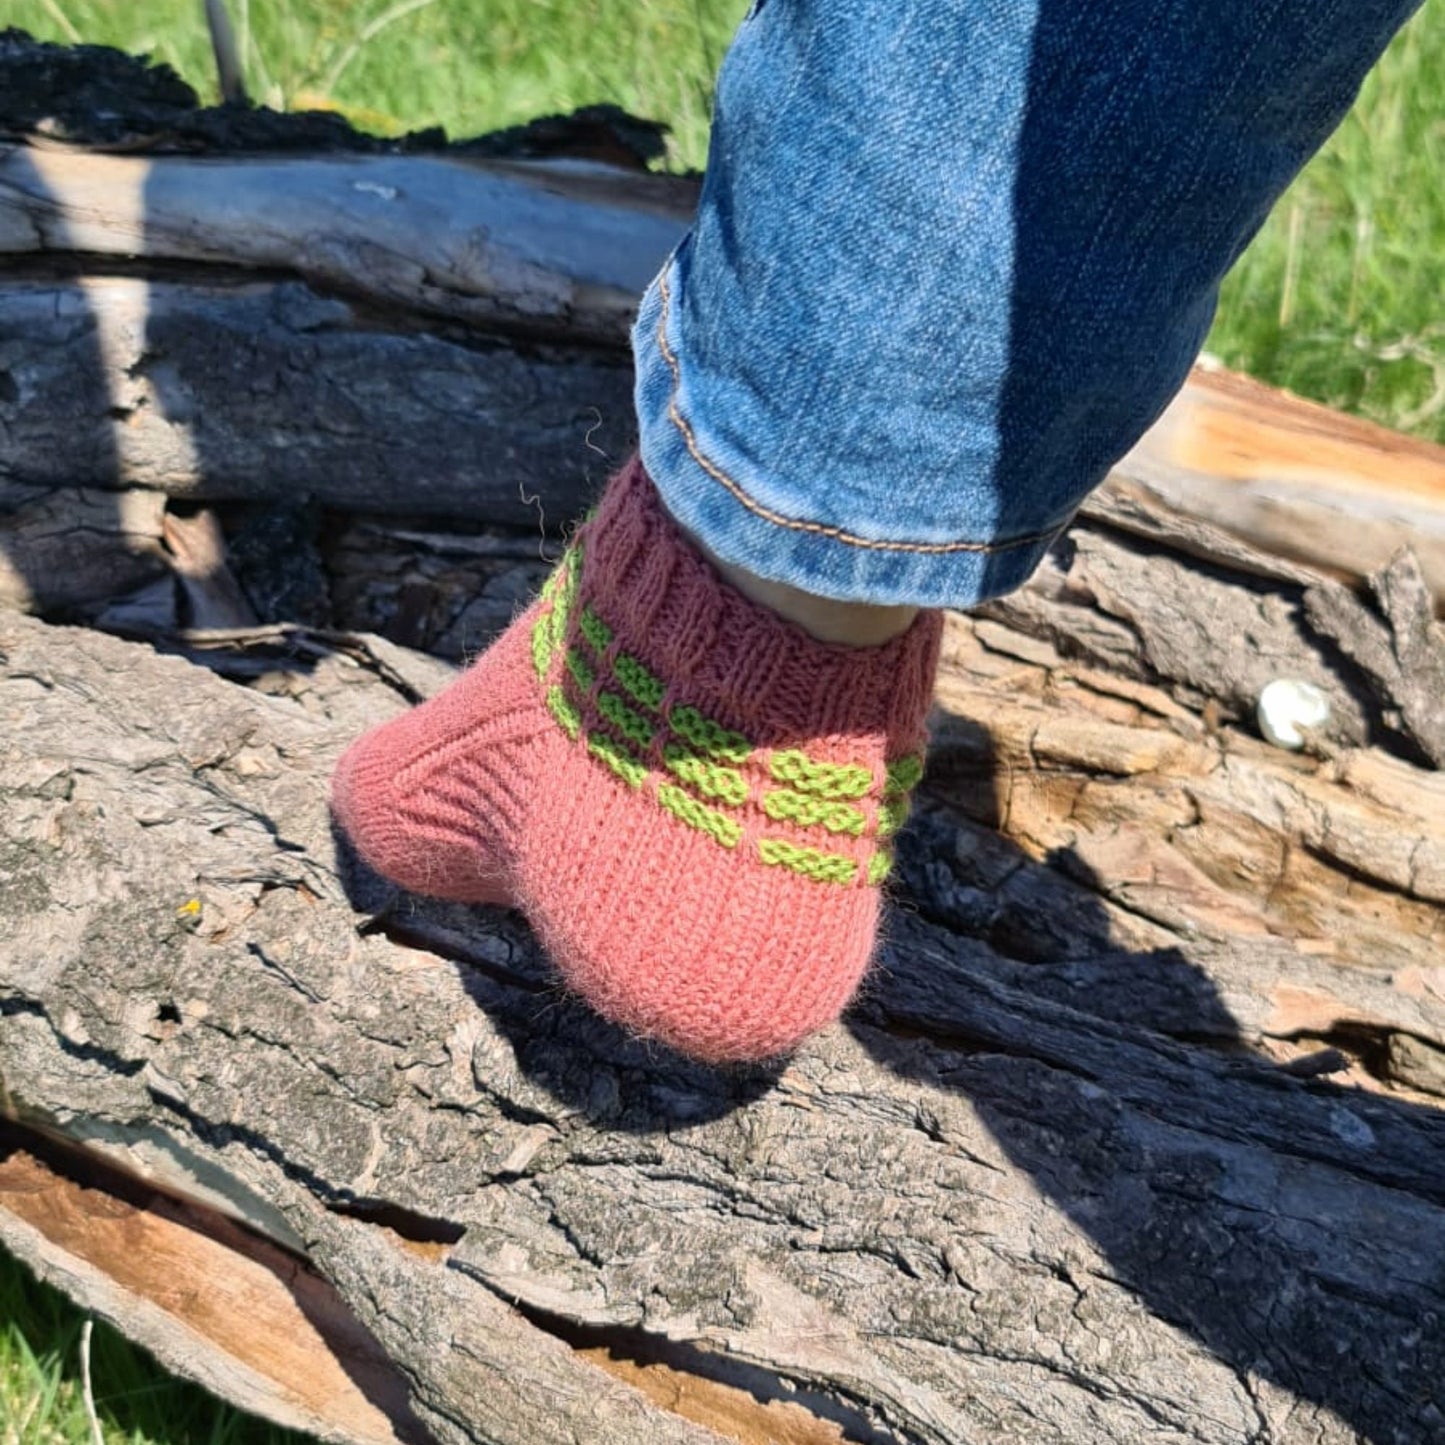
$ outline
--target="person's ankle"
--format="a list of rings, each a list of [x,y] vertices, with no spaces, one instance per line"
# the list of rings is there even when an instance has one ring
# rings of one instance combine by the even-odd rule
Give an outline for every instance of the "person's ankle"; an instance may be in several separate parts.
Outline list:
[[[906,632],[922,609],[906,605],[881,605],[841,601],[810,593],[757,575],[719,558],[695,533],[687,532],[689,539],[730,585],[754,603],[773,611],[822,642],[860,648],[879,646]]]

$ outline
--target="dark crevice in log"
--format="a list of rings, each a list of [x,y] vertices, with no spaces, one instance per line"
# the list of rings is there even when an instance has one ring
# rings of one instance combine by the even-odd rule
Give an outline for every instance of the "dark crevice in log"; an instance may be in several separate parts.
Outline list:
[[[1281,1067],[1283,1071],[1297,1078],[1307,1078],[1324,1077],[1342,1072],[1350,1067],[1350,1057],[1339,1049],[1332,1047],[1326,1047],[1282,1063]],[[1294,1038],[1303,1039],[1308,1037],[1300,1033]]]
[[[811,1388],[807,1380],[790,1378],[750,1362],[667,1338],[642,1328],[587,1325],[529,1303],[501,1296],[533,1325],[581,1352],[606,1351],[615,1359],[641,1366],[660,1364],[689,1377],[716,1382],[745,1392],[760,1404],[793,1404],[838,1428],[840,1445],[908,1445],[908,1436],[891,1429],[886,1419],[879,1419],[865,1398],[848,1398],[845,1391],[825,1395]],[[450,1265],[493,1292],[498,1292],[488,1279],[463,1261],[452,1261]]]
[[[1327,1049],[1339,1051],[1360,1063],[1372,1076],[1385,1083],[1396,1080],[1390,1058],[1392,1040],[1400,1031],[1351,1022],[1319,1035],[1296,1035],[1297,1038],[1307,1038]],[[1305,1077],[1316,1077],[1313,1073]]]
[[[119,1199],[139,1209],[149,1209],[158,1199],[193,1213],[203,1233],[211,1219],[225,1218],[227,1224],[268,1249],[286,1254],[299,1268],[310,1269],[304,1254],[254,1230],[240,1220],[218,1214],[207,1205],[182,1192],[134,1174],[47,1125],[0,1115],[0,1160],[20,1151],[42,1162],[51,1172],[77,1185]]]
[[[58,284],[89,280],[128,280],[146,283],[171,283],[215,288],[222,292],[252,285],[296,284],[304,280],[297,271],[281,267],[218,265],[184,259],[170,260],[158,266],[153,259],[80,250],[50,249],[38,254],[5,255],[6,283],[50,287]],[[405,320],[408,326],[416,324],[414,315]]]
[[[362,937],[380,936],[402,947],[422,949],[437,957],[480,972],[502,986],[521,989],[536,995],[559,994],[561,985],[556,981],[537,977],[533,971],[514,970],[498,963],[494,957],[479,952],[465,933],[433,925],[409,925],[397,917],[395,910],[407,907],[406,896],[399,894],[394,886],[374,878],[354,896],[369,901],[375,888],[384,899],[383,910],[367,919],[358,930]],[[360,869],[365,865],[349,864],[348,868]]]
[[[41,1020],[54,1038],[58,1047],[68,1056],[74,1059],[99,1065],[120,1077],[127,1078],[138,1076],[145,1069],[145,1060],[129,1058],[117,1050],[89,1041],[79,1041],[70,1037],[57,1025],[42,1001],[11,995],[0,999],[0,1017],[9,1018],[28,1016]],[[3,1075],[0,1075],[0,1088],[3,1088]]]
[[[1445,1075],[1441,1072],[1442,1052],[1438,1042],[1403,1029],[1352,1021],[1322,1033],[1302,1031],[1289,1036],[1292,1040],[1320,1045],[1323,1051],[1322,1061],[1312,1066],[1309,1058],[1282,1065],[1285,1072],[1308,1078],[1336,1073],[1353,1061],[1383,1084],[1398,1086],[1438,1098],[1445,1098]],[[1428,1060],[1430,1067],[1419,1067]]]
[[[352,1197],[335,1199],[327,1204],[328,1209],[336,1215],[380,1226],[413,1244],[449,1246],[457,1243],[464,1236],[465,1228],[449,1220],[429,1217],[382,1199]]]
[[[190,1107],[171,1090],[152,1082],[147,1084],[147,1093],[154,1104],[183,1124],[186,1132],[216,1151],[224,1151],[229,1145],[238,1145],[271,1162],[290,1180],[306,1189],[329,1211],[345,1217],[356,1201],[351,1190],[328,1180],[322,1174],[289,1155],[277,1142],[260,1130],[242,1124],[208,1119]],[[404,1238],[417,1238],[429,1243],[428,1232],[446,1229],[445,1221],[426,1221],[424,1216],[417,1214],[418,1223],[412,1233],[400,1229],[395,1231]],[[416,1213],[402,1209],[403,1215]]]
[[[426,284],[438,298],[432,310],[391,299],[359,284],[348,286],[342,278],[272,265],[227,265],[180,259],[163,260],[54,248],[39,256],[3,256],[8,284],[54,289],[88,281],[135,281],[149,286],[213,294],[217,304],[228,294],[264,287],[297,292],[297,313],[312,312],[297,329],[303,335],[343,329],[362,334],[436,340],[478,357],[507,352],[530,364],[565,365],[591,358],[604,362],[625,361],[629,351],[623,339],[579,338],[576,326],[567,320],[498,313],[489,317],[486,329],[457,318],[442,298],[448,289],[432,279]],[[143,351],[126,369],[131,380],[143,378],[151,366],[166,359],[163,350]],[[475,301],[470,293],[456,290],[457,302]],[[127,420],[134,412],[119,407],[117,420]]]
[[[876,1030],[881,1036],[898,1043],[915,1043],[946,1052],[951,1058],[984,1060],[995,1058],[1006,1058],[1034,1064],[1043,1063],[1084,1083],[1097,1084],[1100,1078],[1084,1066],[1074,1064],[1056,1054],[1045,1055],[1027,1046],[1000,1039],[997,1034],[984,1030],[976,1030],[961,1022],[941,1021],[935,1024],[915,1014],[887,1009],[874,1011],[865,1006],[860,1015],[868,1021],[857,1026],[866,1033]]]
[[[1370,871],[1344,856],[1336,849],[1301,839],[1295,845],[1302,854],[1326,865],[1341,878],[1342,884],[1346,889],[1353,883],[1364,886],[1373,892],[1391,895],[1404,900],[1417,896],[1408,880],[1395,881]]]

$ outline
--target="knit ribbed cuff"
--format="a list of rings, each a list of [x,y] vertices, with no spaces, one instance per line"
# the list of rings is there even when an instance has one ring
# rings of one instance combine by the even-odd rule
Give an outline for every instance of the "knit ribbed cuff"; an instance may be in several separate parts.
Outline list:
[[[937,663],[942,620],[939,611],[923,611],[903,634],[877,647],[857,648],[822,642],[786,619],[747,598],[725,581],[666,511],[640,461],[634,460],[615,478],[599,510],[582,534],[583,560],[579,602],[594,609],[625,640],[629,652],[691,704],[760,742],[775,746],[821,737],[885,737],[888,758],[920,749]]]

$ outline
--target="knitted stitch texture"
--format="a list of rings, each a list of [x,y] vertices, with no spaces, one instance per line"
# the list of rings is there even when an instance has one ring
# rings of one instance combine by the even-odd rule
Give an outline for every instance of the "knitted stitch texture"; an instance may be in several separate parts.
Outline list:
[[[367,734],[344,754],[334,779],[333,812],[362,855],[378,871],[413,891],[469,902],[511,902],[526,914],[568,984],[605,1017],[696,1057],[715,1062],[776,1057],[839,1015],[859,984],[873,952],[890,847],[922,770],[925,720],[937,659],[942,616],[924,612],[903,635],[877,648],[856,649],[822,643],[730,587],[682,534],[636,460],[624,468],[535,603],[453,687],[405,717]]]

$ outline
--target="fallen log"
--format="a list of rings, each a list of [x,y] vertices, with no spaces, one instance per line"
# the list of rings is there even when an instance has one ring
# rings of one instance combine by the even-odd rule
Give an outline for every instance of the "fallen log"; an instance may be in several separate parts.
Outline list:
[[[354,733],[438,690],[509,619],[547,570],[555,533],[607,471],[580,398],[610,389],[606,451],[626,448],[625,304],[657,257],[658,217],[678,227],[677,184],[589,166],[327,154],[312,209],[264,229],[227,223],[221,201],[260,184],[273,160],[97,155],[25,145],[0,158],[0,236],[29,249],[0,282],[0,806],[0,1241],[177,1369],[251,1409],[337,1442],[1026,1441],[1427,1445],[1445,1432],[1445,968],[1445,815],[1437,693],[1415,685],[1441,657],[1427,580],[1408,555],[1281,553],[1272,535],[1137,475],[1115,480],[1023,592],[974,618],[950,618],[924,805],[901,841],[896,898],[877,971],[851,1015],[779,1068],[713,1072],[626,1038],[566,997],[518,916],[402,896],[358,867],[332,835],[324,801],[331,762]],[[1442,457],[1340,426],[1328,479],[1409,453],[1398,515],[1419,520],[1441,504]],[[1333,715],[1298,754],[1266,745],[1251,724],[1259,688],[1281,675],[1320,685]],[[360,164],[388,165],[387,234],[378,281],[362,259]],[[1257,475],[1273,474],[1272,435],[1296,435],[1294,403],[1249,392]],[[206,169],[207,185],[145,179],[169,165]],[[486,236],[471,259],[449,243],[453,220]],[[1311,495],[1307,456],[1277,470]]]
[[[291,697],[268,696],[142,646],[13,616],[0,627],[6,745],[5,1076],[10,1112],[186,1194],[202,1194],[317,1265],[408,1380],[416,1413],[439,1440],[608,1439],[587,1364],[569,1346],[602,1343],[771,1398],[789,1391],[848,1438],[1125,1440],[1149,1426],[1168,1438],[1245,1439],[1257,1405],[1281,1439],[1430,1439],[1442,1340],[1424,1323],[1440,1306],[1445,1120],[1401,1090],[1374,1094],[1247,1056],[1268,1038],[1299,1046],[1401,1035],[1442,1055],[1445,1015],[1427,941],[1416,969],[1381,972],[1260,933],[1251,942],[1262,967],[1133,912],[1127,929],[1110,926],[1111,900],[1001,839],[991,871],[951,815],[929,813],[908,870],[918,914],[896,918],[882,975],[859,1011],[777,1075],[711,1075],[623,1039],[560,995],[517,919],[360,891],[361,929],[333,854],[323,799],[327,764],[356,722],[403,705],[394,688],[335,653],[298,672]],[[549,1399],[550,1421],[499,1393],[489,1370]],[[7,1225],[7,1240],[44,1266],[45,1252]],[[660,1421],[630,1437],[671,1439]]]
[[[37,284],[8,296],[0,315],[0,367],[8,334],[30,338],[27,372],[0,389],[14,435],[0,480],[20,472],[113,486],[117,475],[179,495],[331,496],[357,434],[412,438],[419,447],[409,489],[394,466],[365,502],[374,509],[456,516],[468,495],[498,520],[518,521],[516,490],[494,480],[497,452],[537,463],[520,480],[553,496],[559,513],[575,513],[582,471],[561,453],[567,428],[581,423],[608,454],[627,445],[627,373],[620,361],[637,294],[684,232],[697,197],[690,181],[607,171],[587,162],[334,154],[221,162],[187,156],[140,157],[0,147],[0,253],[25,258]],[[1441,450],[1209,368],[1197,369],[1176,401],[1084,511],[1152,535],[1171,518],[1201,519],[1264,550],[1358,582],[1410,544],[1437,601],[1445,596],[1445,466]],[[145,283],[84,286],[46,281],[45,257],[146,257]],[[56,433],[30,403],[48,392],[96,399],[74,433]],[[561,344],[564,355],[488,349],[457,323]],[[443,335],[411,335],[385,321],[398,309]],[[298,393],[285,379],[296,372],[325,375],[327,386]],[[469,427],[473,474],[455,465]],[[264,466],[260,438],[281,442]],[[578,344],[592,344],[591,367],[582,367]],[[407,385],[376,386],[375,377],[410,378]],[[302,279],[258,282],[257,271]]]

